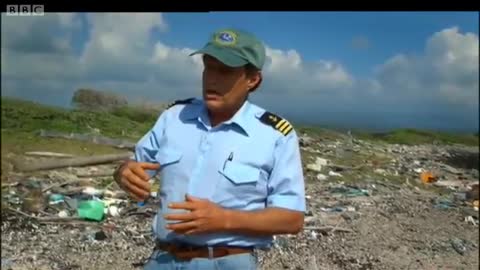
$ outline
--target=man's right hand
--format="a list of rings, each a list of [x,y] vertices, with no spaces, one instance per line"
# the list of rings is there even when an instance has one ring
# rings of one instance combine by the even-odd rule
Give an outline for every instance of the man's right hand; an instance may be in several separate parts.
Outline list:
[[[160,168],[160,164],[156,163],[138,162],[132,161],[128,161],[121,166],[115,174],[115,180],[119,186],[137,201],[143,201],[150,196],[150,185],[147,181],[151,178],[144,170],[157,170]]]

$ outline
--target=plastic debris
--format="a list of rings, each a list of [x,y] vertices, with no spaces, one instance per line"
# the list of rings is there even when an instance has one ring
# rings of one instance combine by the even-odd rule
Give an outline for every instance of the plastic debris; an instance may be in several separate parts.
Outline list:
[[[348,187],[343,186],[339,187],[334,187],[329,191],[332,193],[338,193],[342,194],[347,197],[367,196],[369,196],[370,195],[368,190],[358,188],[354,187]]]
[[[120,199],[108,198],[109,199],[104,199],[102,200],[104,203],[106,207],[108,207],[112,205],[117,205],[128,202],[125,200]]]
[[[119,208],[116,206],[112,206],[108,207],[108,214],[113,217],[119,216],[120,212]]]
[[[64,202],[64,195],[60,194],[51,194],[49,197],[49,204],[51,205],[58,204],[62,202]]]
[[[445,187],[449,189],[454,190],[464,185],[464,184],[462,181],[458,180],[444,180],[440,181],[437,181],[433,183],[434,186],[441,187]]]
[[[329,176],[332,176],[343,177],[341,174],[333,171],[329,171]]]
[[[454,238],[450,240],[450,242],[454,250],[461,255],[464,255],[466,251],[466,247],[464,241],[460,239],[456,238]]]
[[[341,207],[337,206],[338,207],[328,208],[321,207],[320,210],[326,212],[352,212],[356,211],[354,206]]]
[[[346,209],[346,211],[351,212],[355,212],[356,211],[355,207],[351,206],[347,206]]]
[[[342,212],[346,211],[346,208],[340,207],[327,208],[321,207],[320,210],[326,212]]]
[[[317,174],[316,178],[321,181],[326,180],[328,177],[326,175],[322,174]]]
[[[64,210],[61,210],[58,214],[59,217],[64,218],[69,216],[69,215],[68,211]]]
[[[100,221],[103,219],[104,215],[104,203],[101,201],[94,200],[90,200],[88,201],[83,201],[79,203],[77,211],[78,212],[78,216],[82,218],[96,220],[96,221]]]
[[[471,224],[475,226],[478,226],[478,218],[477,220],[472,216],[469,216],[465,217],[465,222],[469,224]]]
[[[26,179],[25,185],[27,188],[32,189],[41,189],[42,186],[41,185],[40,181],[39,181],[35,179],[31,178],[27,180]]]
[[[307,169],[314,171],[319,172],[322,170],[322,166],[326,166],[328,164],[328,160],[321,158],[317,157],[314,163],[310,164],[307,165]]]
[[[413,170],[415,171],[413,172],[420,173],[421,173],[425,170],[422,168],[417,168]]]
[[[103,195],[104,191],[99,189],[97,189],[93,187],[86,187],[83,191],[83,193],[91,196],[98,196]]]
[[[434,207],[438,209],[446,210],[447,209],[453,208],[455,205],[448,199],[442,198],[437,200]]]
[[[76,210],[78,207],[78,200],[74,198],[73,199],[71,198],[66,197],[64,200],[68,207],[72,209],[72,210]]]
[[[461,201],[465,201],[467,198],[466,193],[462,192],[456,192],[458,193],[454,193],[453,196],[455,200]]]
[[[437,179],[431,172],[425,171],[420,174],[420,177],[423,183],[432,183],[437,181]]]

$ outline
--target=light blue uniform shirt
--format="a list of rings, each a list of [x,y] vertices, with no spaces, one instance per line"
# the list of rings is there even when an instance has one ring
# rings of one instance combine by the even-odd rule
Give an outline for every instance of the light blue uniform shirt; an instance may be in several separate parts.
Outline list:
[[[251,237],[237,234],[221,233],[181,236],[165,228],[167,221],[162,217],[167,213],[183,211],[169,209],[168,204],[174,202],[183,202],[187,193],[195,197],[207,199],[225,208],[246,211],[263,209],[267,207],[276,207],[305,212],[305,199],[304,182],[298,138],[294,130],[285,135],[271,126],[260,121],[260,117],[264,114],[265,110],[247,101],[243,105],[230,120],[215,127],[211,127],[204,100],[194,99],[191,103],[176,105],[163,112],[153,127],[137,144],[135,156],[137,161],[159,163],[162,168],[158,171],[161,181],[159,193],[161,204],[158,212],[153,221],[153,231],[157,240],[171,242],[179,242],[196,245],[251,246],[265,248],[271,245],[272,237]]]

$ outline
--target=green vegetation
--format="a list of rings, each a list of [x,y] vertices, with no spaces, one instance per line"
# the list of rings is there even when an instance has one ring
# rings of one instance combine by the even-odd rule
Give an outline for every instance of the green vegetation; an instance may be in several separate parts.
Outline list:
[[[141,123],[153,123],[156,121],[162,110],[160,109],[156,109],[142,108],[138,106],[124,106],[113,109],[110,113],[118,117],[123,118],[129,119],[129,120]]]
[[[102,135],[114,138],[122,138],[135,140],[141,137],[154,123],[158,116],[158,112],[143,112],[136,108],[127,107],[115,109],[113,113],[76,110],[71,110],[38,104],[36,103],[8,98],[2,98],[2,136],[4,131],[9,131],[33,134],[41,129],[61,132],[92,133],[97,129]]]
[[[296,129],[297,133],[302,134],[306,133],[307,134],[311,137],[317,139],[315,138],[320,138],[328,140],[332,140],[341,139],[346,136],[340,132],[331,129],[320,127],[315,126],[299,125],[298,126],[294,125],[295,129]]]
[[[2,149],[2,179],[11,168],[11,162],[17,154],[22,154],[28,151],[50,151],[67,153],[86,156],[91,155],[123,152],[124,150],[79,141],[53,138],[43,138],[37,135],[39,130],[45,130],[69,133],[96,134],[113,138],[121,138],[135,142],[152,127],[162,110],[152,106],[141,106],[123,105],[104,110],[75,109],[71,110],[39,104],[32,102],[2,97],[2,135],[1,139]],[[361,139],[384,143],[409,144],[435,143],[479,145],[479,134],[454,134],[406,129],[379,134],[374,134],[366,132],[353,132],[353,137]],[[380,154],[357,153],[349,151],[344,153],[348,158],[338,156],[334,153],[324,154],[326,158],[339,165],[355,167],[367,161],[381,167],[386,163],[391,162],[389,158]],[[347,139],[348,135],[341,131],[319,127],[301,125],[296,127],[298,134],[305,134],[316,139],[329,140],[342,140]],[[367,170],[361,168],[348,173],[343,173],[344,177],[338,178],[330,176],[329,181],[341,181],[353,183],[360,180],[369,178],[378,179],[379,175],[373,175]],[[303,161],[307,164],[314,162],[317,154],[302,150]],[[392,183],[403,184],[405,180],[399,176],[391,176],[384,179]],[[423,184],[411,181],[412,185],[418,186]],[[108,185],[109,181],[105,181],[104,185]]]
[[[380,140],[388,143],[397,144],[409,144],[407,145],[424,144],[436,143],[447,144],[462,144],[466,145],[475,146],[479,145],[479,139],[478,134],[460,134],[441,132],[433,131],[429,131],[410,129],[401,129],[386,133],[377,133],[371,134],[363,132],[355,133],[353,134],[360,139],[369,140]]]
[[[97,111],[71,110],[39,104],[32,102],[2,97],[2,134],[1,139],[2,151],[2,175],[10,170],[11,154],[22,154],[28,151],[50,151],[67,153],[86,156],[90,155],[116,153],[125,151],[116,148],[79,141],[56,138],[45,138],[38,136],[39,129],[68,133],[97,134],[113,138],[121,138],[135,142],[152,127],[159,113],[152,110],[142,111],[138,108],[126,106],[114,109],[113,113],[108,113],[104,111]]]
[[[33,135],[41,129],[63,132],[92,133],[98,129],[102,135],[114,138],[122,138],[136,140],[151,128],[161,112],[161,108],[144,107],[127,105],[115,107],[108,111],[75,110],[69,110],[16,99],[2,97],[2,134],[16,134],[23,133]],[[387,143],[406,144],[438,143],[475,145],[479,144],[479,134],[459,134],[409,129],[401,129],[386,133],[353,132],[354,137],[366,140],[382,141]],[[298,126],[297,130],[299,134],[307,133],[312,137],[320,137],[324,139],[340,139],[345,138],[346,134],[334,130],[311,126]]]

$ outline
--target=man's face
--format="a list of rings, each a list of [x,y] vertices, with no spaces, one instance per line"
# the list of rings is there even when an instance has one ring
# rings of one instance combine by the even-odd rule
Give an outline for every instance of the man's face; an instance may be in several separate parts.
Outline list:
[[[233,68],[225,65],[215,58],[208,55],[205,55],[203,59],[204,64],[203,79],[203,97],[207,106],[211,111],[218,112],[225,112],[237,107],[244,100],[248,94],[249,90],[255,86],[259,80],[259,76],[250,74],[249,75],[244,67]]]

